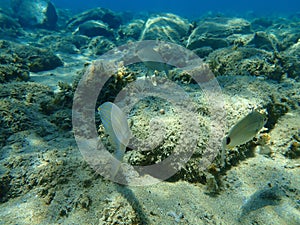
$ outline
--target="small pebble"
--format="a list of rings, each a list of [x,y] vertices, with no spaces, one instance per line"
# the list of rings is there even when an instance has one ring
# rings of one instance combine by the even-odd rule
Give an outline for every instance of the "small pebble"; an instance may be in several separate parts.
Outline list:
[[[165,110],[164,109],[160,109],[159,112],[160,114],[164,115],[165,114]]]

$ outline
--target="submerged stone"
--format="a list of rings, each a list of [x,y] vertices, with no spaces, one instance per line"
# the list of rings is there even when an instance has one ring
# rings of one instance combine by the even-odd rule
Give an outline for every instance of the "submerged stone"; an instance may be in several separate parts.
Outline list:
[[[118,33],[118,35],[119,39],[126,40],[131,39],[138,40],[142,32],[145,21],[138,19],[140,20],[134,20],[125,25],[120,26],[120,27],[117,33]]]
[[[230,47],[218,49],[211,53],[207,58],[207,63],[209,63],[210,67],[215,76],[224,75],[235,75],[258,76],[262,76],[271,79],[280,81],[285,72],[282,66],[279,64],[280,58],[272,52],[267,51],[265,50],[247,47],[240,47],[236,48]]]
[[[20,24],[14,19],[12,17],[1,12],[0,13],[0,28],[5,30],[10,29],[15,29],[20,28]]]
[[[95,55],[101,55],[112,49],[116,47],[114,43],[108,39],[104,37],[96,37],[92,39],[89,44],[88,47],[94,56]]]
[[[88,21],[94,20],[101,21],[105,23],[111,28],[116,28],[120,26],[122,21],[120,16],[114,12],[108,9],[100,8],[96,8],[81,13],[75,16],[69,20],[67,24],[68,28],[72,30],[76,29],[79,25],[84,23]]]
[[[84,23],[79,25],[75,32],[75,34],[79,34],[88,36],[89,37],[103,36],[106,37],[113,37],[114,35],[113,30],[108,27],[107,25],[100,21],[92,20],[85,22]]]
[[[262,31],[258,31],[260,32],[255,32],[252,39],[251,40],[247,45],[252,46],[256,48],[264,49],[270,51],[274,50],[276,51],[279,44],[278,40],[277,39],[274,34],[264,32]]]
[[[51,48],[52,51],[73,54],[77,54],[79,53],[86,48],[88,43],[90,40],[90,38],[84,35],[71,35],[67,36],[63,35],[45,35],[39,40],[39,44],[46,45]]]
[[[235,34],[247,34],[251,33],[251,28],[249,22],[243,19],[239,18],[224,18],[218,17],[216,18],[209,18],[199,22],[197,26],[193,31],[189,37],[186,47],[189,49],[195,49],[203,47],[210,47],[214,49],[225,47],[229,45],[228,37]]]
[[[143,31],[142,31],[140,39],[143,40],[159,40],[170,41],[176,43],[180,43],[184,40],[183,39],[187,37],[190,29],[190,23],[186,20],[176,15],[169,13],[165,13],[167,14],[163,14],[151,17],[146,21]]]
[[[298,78],[299,80],[300,74],[300,66],[299,62],[300,54],[300,38],[298,41],[282,53],[283,57],[282,58],[283,65],[287,74],[287,76],[293,78]]]
[[[6,57],[6,60],[1,62],[2,65],[16,65],[14,66],[20,65],[21,68],[25,68],[32,72],[36,72],[49,70],[54,69],[59,66],[62,66],[63,64],[59,57],[52,52],[45,48],[41,48],[35,47],[28,45],[18,44],[13,42],[7,41],[0,41],[0,52],[3,56],[3,58]]]
[[[34,0],[36,1],[28,0],[11,0],[11,4],[16,16],[19,20],[20,24],[24,27],[35,27],[49,29],[54,29],[56,26],[57,21],[58,17],[54,5],[48,0]]]

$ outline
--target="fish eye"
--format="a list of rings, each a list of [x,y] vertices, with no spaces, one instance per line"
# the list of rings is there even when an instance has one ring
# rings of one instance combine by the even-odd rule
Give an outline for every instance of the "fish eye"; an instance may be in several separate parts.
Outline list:
[[[230,137],[226,137],[226,145],[228,145],[231,141]]]

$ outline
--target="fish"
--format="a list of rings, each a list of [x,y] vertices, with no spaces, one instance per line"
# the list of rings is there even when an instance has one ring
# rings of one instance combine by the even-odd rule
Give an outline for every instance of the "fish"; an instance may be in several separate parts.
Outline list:
[[[172,66],[165,63],[161,55],[155,50],[154,50],[152,46],[145,46],[137,51],[136,53],[138,57],[144,64],[149,70],[155,71],[163,71],[165,72],[168,77],[169,75],[169,71],[172,67]],[[148,71],[146,75],[147,78],[149,72],[149,71]]]
[[[116,160],[113,160],[112,165],[111,176],[112,180],[115,177],[119,170],[125,154],[126,148],[128,144],[131,137],[131,134],[127,120],[127,118],[123,111],[115,104],[110,102],[106,102],[98,107],[98,112],[100,116],[103,125],[110,138],[112,144],[115,149],[114,156]]]
[[[246,143],[254,138],[261,129],[263,128],[267,121],[267,116],[255,110],[254,110],[240,120],[231,128],[226,137],[225,136],[222,142],[222,155],[221,160],[223,163],[223,167],[225,163],[225,153],[226,149],[231,149],[237,146],[239,146]]]

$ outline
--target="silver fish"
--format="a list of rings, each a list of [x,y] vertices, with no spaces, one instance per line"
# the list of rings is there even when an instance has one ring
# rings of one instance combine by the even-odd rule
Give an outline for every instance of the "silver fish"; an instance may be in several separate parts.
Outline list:
[[[258,112],[254,110],[239,121],[231,128],[227,136],[223,139],[222,159],[223,165],[225,162],[225,150],[228,149],[244,144],[254,138],[261,129],[263,128],[267,121],[267,116]]]
[[[118,160],[113,162],[112,168],[112,172],[111,174],[113,179],[115,177],[119,169],[125,153],[126,148],[129,142],[130,136],[131,138],[131,133],[128,125],[127,118],[121,109],[116,105],[110,102],[104,102],[98,109],[98,113],[100,114],[101,120],[106,131],[109,135],[111,139],[112,144],[116,149],[114,155],[114,157]]]

